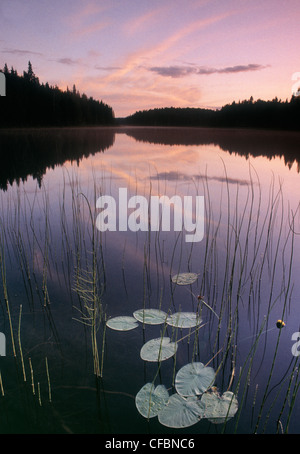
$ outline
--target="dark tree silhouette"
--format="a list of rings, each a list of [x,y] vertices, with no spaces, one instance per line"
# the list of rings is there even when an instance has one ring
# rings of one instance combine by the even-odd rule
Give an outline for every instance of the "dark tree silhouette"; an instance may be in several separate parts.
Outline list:
[[[252,97],[248,100],[230,104],[224,106],[219,110],[214,110],[195,108],[176,108],[172,107],[139,111],[124,119],[123,123],[130,125],[159,126],[187,126],[210,127],[250,128],[267,129],[290,130],[300,131],[300,96],[292,96],[292,98],[283,102],[276,97],[271,101],[264,101],[260,100],[254,101]]]
[[[24,79],[30,82],[34,82],[39,83],[38,77],[37,79],[34,73],[31,62],[29,60],[28,65],[28,70],[26,73],[24,70],[23,75]]]
[[[76,90],[75,84],[72,92],[60,90],[57,86],[53,87],[47,83],[41,84],[38,77],[35,74],[31,63],[29,60],[27,71],[23,71],[23,76],[19,76],[12,66],[10,73],[6,63],[3,70],[6,77],[6,97],[3,99],[2,108],[0,112],[0,127],[28,127],[61,126],[106,125],[114,123],[114,113],[112,108],[101,101],[96,100],[91,97],[89,98],[84,94],[82,95]]]

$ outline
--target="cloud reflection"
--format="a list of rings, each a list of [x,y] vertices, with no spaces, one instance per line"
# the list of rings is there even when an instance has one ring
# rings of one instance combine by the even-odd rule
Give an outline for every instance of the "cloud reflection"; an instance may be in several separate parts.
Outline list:
[[[180,172],[171,171],[167,172],[161,172],[157,174],[150,177],[151,180],[157,180],[178,181],[182,181],[194,179],[197,180],[201,179],[205,179],[211,181],[211,180],[223,183],[236,184],[243,185],[247,185],[250,183],[248,180],[233,178],[217,176],[210,176],[202,174],[197,174],[191,175],[186,173]]]

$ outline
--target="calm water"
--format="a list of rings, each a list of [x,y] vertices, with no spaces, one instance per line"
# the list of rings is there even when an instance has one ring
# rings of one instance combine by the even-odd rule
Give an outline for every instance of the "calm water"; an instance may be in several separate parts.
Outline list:
[[[0,359],[2,385],[0,396],[0,433],[103,433],[107,434],[162,433],[254,433],[299,432],[300,402],[298,368],[298,356],[292,353],[293,335],[299,331],[300,218],[298,209],[300,188],[299,161],[299,135],[291,133],[158,128],[80,129],[1,133],[0,140],[3,162],[0,173],[1,233],[1,297],[0,330],[6,338],[5,353]],[[217,372],[215,384],[220,394],[228,390],[234,392],[239,402],[239,411],[225,426],[204,420],[186,429],[168,429],[155,418],[148,421],[140,415],[135,406],[135,396],[145,383],[164,384],[171,395],[174,373],[193,360],[208,364]],[[119,229],[118,208],[116,212],[117,230],[101,232],[94,225],[100,212],[95,203],[100,196],[110,195],[119,207],[119,188],[126,188],[128,200],[134,196],[143,196],[149,203],[152,196],[204,198],[204,238],[198,242],[186,242],[186,230],[174,231],[174,214],[171,209],[170,231]],[[104,317],[130,316],[139,308],[160,308],[165,311],[196,311],[199,303],[197,296],[201,294],[207,304],[202,306],[203,327],[196,334],[185,329],[174,332],[169,326],[164,334],[179,340],[176,356],[159,364],[142,361],[140,351],[145,342],[161,335],[164,326],[141,325],[131,331],[121,332],[106,328],[103,318],[97,332],[97,343],[102,377],[95,377],[89,313],[84,306],[84,296],[93,290],[93,270],[97,272],[96,283]],[[173,275],[185,272],[198,273],[198,280],[191,285],[177,286],[170,281]],[[123,204],[120,209],[121,217],[126,220],[135,210]],[[284,320],[286,326],[280,330],[275,326],[278,319]]]

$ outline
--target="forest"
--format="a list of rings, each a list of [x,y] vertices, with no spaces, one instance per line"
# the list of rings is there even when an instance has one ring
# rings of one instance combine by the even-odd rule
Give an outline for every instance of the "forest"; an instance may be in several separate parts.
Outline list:
[[[252,96],[250,99],[232,103],[224,106],[218,110],[195,108],[158,108],[147,110],[137,112],[125,118],[123,123],[128,125],[149,126],[188,126],[228,128],[246,128],[269,129],[300,131],[300,96],[292,96],[290,100],[282,101],[276,98],[271,101],[266,101],[260,100],[254,101]]]
[[[228,104],[216,110],[199,108],[181,108],[169,107],[138,111],[128,117],[116,119],[112,107],[85,94],[80,94],[74,84],[71,91],[68,87],[64,92],[57,86],[51,86],[47,83],[40,83],[39,79],[35,74],[31,63],[29,60],[27,70],[20,76],[13,67],[9,70],[6,63],[2,71],[5,75],[6,83],[6,97],[2,97],[0,117],[0,127],[58,127],[81,126],[121,125],[152,126],[184,126],[226,128],[247,128],[300,131],[300,90],[288,100],[283,101],[276,98],[270,101],[249,99]]]
[[[28,63],[28,70],[23,72],[23,75],[19,75],[13,67],[9,70],[6,63],[2,71],[5,75],[6,83],[6,97],[2,97],[0,117],[0,124],[2,128],[13,127],[74,126],[86,126],[109,125],[114,123],[114,112],[112,108],[106,104],[78,92],[74,84],[71,90],[64,91],[55,86],[51,86],[47,83],[40,83],[39,79],[34,72],[30,60]]]

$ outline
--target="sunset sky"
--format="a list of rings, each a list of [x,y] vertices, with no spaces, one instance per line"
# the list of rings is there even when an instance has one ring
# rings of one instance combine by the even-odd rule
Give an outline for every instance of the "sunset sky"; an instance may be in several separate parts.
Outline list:
[[[21,75],[30,60],[35,73],[42,82],[48,82],[63,89],[75,85],[80,92],[99,99],[112,106],[117,117],[126,116],[138,110],[160,107],[189,107],[218,108],[225,104],[249,98],[272,99],[276,96],[284,100],[291,97],[293,87],[300,81],[300,0],[294,0],[76,0],[0,0],[0,67],[7,63],[9,69],[12,65]]]

